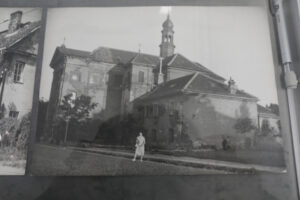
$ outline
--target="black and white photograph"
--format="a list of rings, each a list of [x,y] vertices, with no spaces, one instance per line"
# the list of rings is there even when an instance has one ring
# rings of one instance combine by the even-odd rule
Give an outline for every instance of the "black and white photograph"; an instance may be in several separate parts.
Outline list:
[[[37,58],[40,32],[41,9],[37,8],[0,8],[0,106],[1,104],[0,113],[0,175],[24,175],[25,171],[27,151],[28,139],[30,133],[31,119],[31,112],[32,106],[35,76]]]
[[[50,8],[47,12],[47,16],[36,136],[30,173],[34,175],[186,175],[211,174],[254,174],[262,172],[275,173],[286,173],[286,168],[281,127],[273,58],[267,7],[204,7],[165,6],[157,7]],[[12,109],[5,101],[5,92],[0,97],[7,110]],[[23,80],[15,70],[14,79]],[[13,100],[24,102],[21,97]],[[11,110],[8,116],[15,115]],[[4,90],[8,92],[9,85]]]

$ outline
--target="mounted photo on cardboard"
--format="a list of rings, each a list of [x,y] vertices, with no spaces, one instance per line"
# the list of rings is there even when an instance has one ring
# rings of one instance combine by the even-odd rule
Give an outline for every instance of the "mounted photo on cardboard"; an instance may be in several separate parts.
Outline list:
[[[262,172],[285,173],[286,168],[276,86],[267,8],[257,7],[195,7],[142,7],[88,8],[53,8],[48,10],[41,82],[37,137],[30,171],[34,175],[177,175],[212,174],[250,174]]]
[[[41,9],[37,8],[0,8],[0,96],[0,156],[0,175],[23,175],[25,171],[27,147],[31,123],[31,113],[33,97],[35,75],[40,32]]]

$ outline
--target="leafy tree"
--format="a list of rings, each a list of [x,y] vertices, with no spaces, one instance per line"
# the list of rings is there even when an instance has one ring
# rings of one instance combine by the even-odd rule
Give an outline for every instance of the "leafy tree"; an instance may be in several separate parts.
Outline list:
[[[2,144],[5,146],[13,145],[15,141],[17,128],[18,128],[18,120],[14,118],[2,118],[0,121],[0,133],[2,137]]]
[[[71,132],[76,132],[83,127],[89,122],[90,118],[90,112],[94,109],[96,108],[97,104],[91,101],[91,97],[83,95],[79,96],[74,99],[72,99],[72,94],[67,94],[69,95],[65,95],[61,105],[59,107],[59,111],[56,119],[55,120],[56,134],[54,137],[59,140],[62,140],[61,133],[65,131],[68,125],[73,131]]]
[[[234,126],[234,127],[237,131],[237,132],[241,133],[245,133],[250,132],[250,131],[255,129],[255,126],[253,124],[251,119],[247,117],[246,118],[242,118],[238,119],[237,120]]]
[[[90,96],[81,95],[74,99],[72,99],[72,94],[67,94],[69,95],[64,96],[64,100],[63,98],[62,103],[59,107],[60,112],[60,116],[64,117],[65,119],[68,118],[73,119],[78,122],[82,122],[88,119],[91,111],[98,105],[96,103],[92,103],[91,98]]]

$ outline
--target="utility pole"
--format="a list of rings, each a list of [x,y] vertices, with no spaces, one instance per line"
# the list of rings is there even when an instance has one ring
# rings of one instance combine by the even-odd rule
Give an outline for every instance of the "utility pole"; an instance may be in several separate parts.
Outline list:
[[[4,91],[5,82],[6,82],[7,69],[4,65],[4,70],[2,70],[0,77],[2,79],[0,83],[2,83],[1,87],[0,100],[0,108],[2,108],[2,104]],[[0,110],[1,113],[3,111],[1,110]]]

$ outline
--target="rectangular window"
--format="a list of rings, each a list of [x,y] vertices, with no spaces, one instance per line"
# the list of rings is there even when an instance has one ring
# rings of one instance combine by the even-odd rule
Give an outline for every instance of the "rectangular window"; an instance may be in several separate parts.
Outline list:
[[[14,77],[14,82],[23,82],[23,72],[25,64],[26,63],[22,62],[17,61],[15,64]]]
[[[17,118],[19,114],[19,112],[17,111],[10,111],[9,113],[9,117],[12,118]]]
[[[138,81],[139,83],[143,83],[144,81],[144,72],[143,71],[139,71],[138,76]]]

